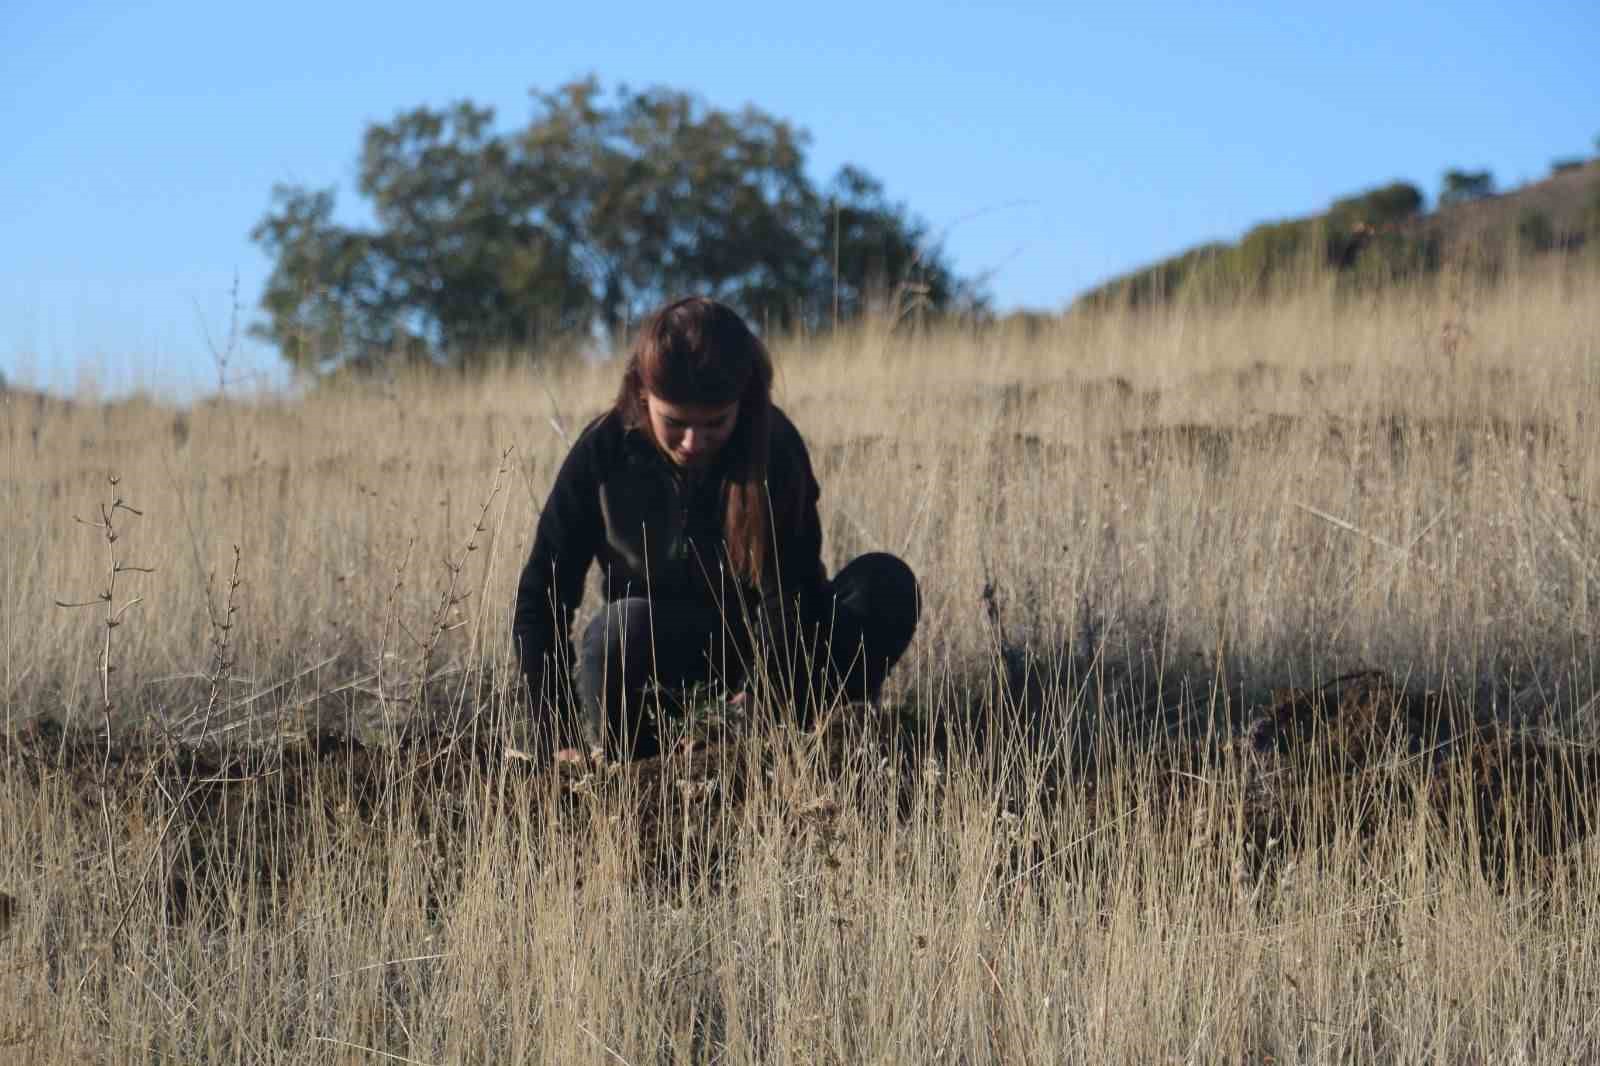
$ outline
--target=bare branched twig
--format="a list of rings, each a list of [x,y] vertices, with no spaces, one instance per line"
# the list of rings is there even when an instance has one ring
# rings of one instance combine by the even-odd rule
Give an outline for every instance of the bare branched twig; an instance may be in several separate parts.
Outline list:
[[[238,545],[233,545],[233,568],[224,593],[224,601],[220,616],[214,608],[208,592],[206,600],[206,608],[211,630],[212,651],[210,668],[208,672],[208,696],[202,717],[200,735],[202,740],[207,735],[214,716],[225,696],[225,689],[232,676],[234,664],[232,645],[234,619],[237,609],[235,594],[241,584],[240,573],[241,552]]]
[[[213,336],[203,314],[200,315],[197,300],[196,311],[203,338],[216,370],[218,399],[226,399],[229,387],[236,382],[230,374],[230,367],[238,348],[240,309],[238,273],[235,272],[229,292],[230,298],[230,308],[227,332],[223,342],[219,345]]]
[[[399,612],[399,595],[404,586],[405,576],[415,543],[415,537],[408,540],[404,555],[395,568],[393,581],[386,602],[385,623],[380,636],[375,674],[378,702],[385,721],[385,728],[389,736],[394,736],[394,725],[390,707],[391,699],[385,680],[385,668],[393,630],[400,627]]]
[[[452,621],[452,612],[471,597],[471,589],[462,590],[462,574],[469,556],[479,548],[478,537],[488,530],[487,517],[494,502],[501,492],[505,478],[509,474],[513,448],[507,447],[503,452],[489,492],[483,502],[479,514],[460,551],[454,558],[446,558],[443,562],[449,576],[435,609],[427,635],[419,642],[420,651],[412,688],[412,699],[418,713],[425,709],[428,683],[434,657],[445,634],[467,623],[463,621]]]
[[[101,707],[104,731],[104,752],[97,777],[102,824],[113,886],[119,910],[125,913],[128,905],[124,898],[120,874],[116,841],[111,822],[109,794],[109,780],[114,740],[114,706],[111,683],[114,630],[122,624],[128,611],[143,600],[137,596],[118,606],[118,576],[124,573],[154,573],[154,568],[133,565],[122,560],[118,546],[120,536],[117,525],[119,514],[123,512],[141,518],[143,513],[127,503],[117,490],[121,480],[117,475],[110,475],[108,479],[112,494],[111,502],[99,504],[100,517],[96,522],[74,517],[79,524],[100,529],[106,546],[106,581],[104,589],[92,600],[70,602],[57,599],[56,606],[66,609],[103,606],[99,669]]]

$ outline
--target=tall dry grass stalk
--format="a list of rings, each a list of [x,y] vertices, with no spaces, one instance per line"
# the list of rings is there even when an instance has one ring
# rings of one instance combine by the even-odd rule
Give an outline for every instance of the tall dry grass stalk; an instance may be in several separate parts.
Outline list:
[[[740,805],[715,806],[731,768],[668,793],[685,826],[711,841],[667,878],[651,878],[635,810],[598,782],[575,791],[546,776],[479,766],[446,787],[391,770],[368,806],[347,779],[321,775],[303,796],[265,767],[241,808],[212,812],[232,833],[206,863],[177,796],[87,811],[69,775],[23,774],[12,738],[0,791],[0,944],[0,1042],[23,1061],[1363,1061],[1588,1060],[1600,1046],[1600,954],[1591,848],[1567,865],[1492,884],[1426,813],[1405,813],[1364,839],[1356,811],[1328,810],[1324,842],[1268,882],[1237,876],[1243,830],[1219,806],[1204,838],[1163,816],[1136,736],[1153,725],[1215,731],[1272,688],[1376,666],[1419,686],[1458,685],[1486,712],[1587,737],[1600,691],[1600,451],[1592,446],[1600,370],[1600,299],[1593,273],[1530,274],[1482,291],[1441,284],[1354,302],[1314,283],[1282,304],[1070,319],[1042,332],[860,333],[778,345],[779,400],[807,436],[819,474],[830,562],[876,547],[901,553],[923,579],[923,627],[887,698],[914,720],[959,719],[989,732],[986,758],[925,763],[909,798],[865,755],[827,772],[805,737],[787,737]],[[613,395],[615,367],[570,365],[447,385],[409,383],[174,408],[139,399],[104,406],[6,398],[7,729],[38,714],[89,729],[108,704],[130,735],[149,722],[202,724],[188,742],[240,743],[333,724],[382,735],[389,679],[407,679],[427,711],[486,730],[516,731],[508,610],[538,510],[571,435]],[[114,700],[100,692],[103,630],[53,606],[104,573],[104,546],[73,526],[115,469],[140,510],[141,611],[118,631]],[[1046,782],[1054,745],[1098,745],[1110,783]],[[233,573],[225,645],[208,605],[217,572]],[[296,828],[269,815],[288,806],[318,813]]]

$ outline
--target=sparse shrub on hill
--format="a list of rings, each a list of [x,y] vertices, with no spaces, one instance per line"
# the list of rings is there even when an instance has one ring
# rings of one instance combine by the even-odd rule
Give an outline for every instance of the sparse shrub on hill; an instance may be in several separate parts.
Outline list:
[[[1441,180],[1441,188],[1439,196],[1439,207],[1445,207],[1464,203],[1494,195],[1496,183],[1490,170],[1468,171],[1452,169],[1445,172]]]
[[[1538,254],[1550,250],[1555,244],[1555,233],[1549,217],[1542,212],[1529,208],[1519,214],[1516,228],[1518,249],[1525,254]]]
[[[1336,200],[1328,212],[1328,222],[1338,229],[1351,229],[1361,225],[1378,228],[1394,225],[1414,217],[1423,207],[1423,195],[1417,187],[1409,182],[1396,181],[1354,196]]]
[[[1364,283],[1398,280],[1425,263],[1426,256],[1419,254],[1421,242],[1417,237],[1402,232],[1402,224],[1416,217],[1423,204],[1423,195],[1416,186],[1406,182],[1397,181],[1360,194],[1335,201],[1325,217],[1325,264],[1333,270],[1355,270],[1357,280]]]
[[[1290,221],[1259,225],[1247,233],[1236,249],[1223,258],[1221,266],[1229,268],[1241,291],[1251,295],[1268,295],[1275,279],[1283,279],[1296,269],[1309,265],[1317,258],[1315,247],[1319,231],[1315,224],[1302,221]]]
[[[1426,231],[1412,233],[1392,228],[1365,234],[1341,279],[1352,289],[1365,292],[1425,277],[1436,272],[1442,263],[1441,243],[1437,235]]]
[[[1181,255],[1170,258],[1085,294],[1078,301],[1083,305],[1107,309],[1124,307],[1138,308],[1164,305],[1176,297],[1180,291],[1195,288],[1209,292],[1221,286],[1222,264],[1230,246],[1220,241],[1199,246]]]

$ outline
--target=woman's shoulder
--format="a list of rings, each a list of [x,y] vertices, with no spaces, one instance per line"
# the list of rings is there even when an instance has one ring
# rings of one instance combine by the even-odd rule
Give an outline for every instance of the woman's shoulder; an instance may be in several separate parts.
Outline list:
[[[614,468],[623,452],[626,430],[620,415],[614,409],[595,416],[589,421],[571,442],[562,465],[563,477],[570,481],[577,478],[602,479]]]
[[[578,441],[599,440],[610,437],[620,437],[624,427],[620,413],[613,407],[594,416],[579,433]]]
[[[771,455],[770,470],[780,479],[791,475],[802,480],[813,479],[811,458],[803,437],[798,428],[781,409],[773,405],[769,425]]]
[[[614,457],[622,446],[627,434],[627,428],[621,415],[616,409],[612,407],[591,419],[580,432],[572,446],[573,452],[583,452],[595,457],[604,458]]]
[[[774,444],[780,447],[793,448],[805,452],[804,440],[798,428],[782,409],[775,404],[770,407],[770,433]]]

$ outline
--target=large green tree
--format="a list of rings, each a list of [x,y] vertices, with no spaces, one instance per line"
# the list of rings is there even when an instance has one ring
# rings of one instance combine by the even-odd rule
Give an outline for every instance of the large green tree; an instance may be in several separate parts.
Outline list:
[[[719,296],[769,328],[816,329],[892,304],[902,295],[936,311],[982,302],[975,286],[958,279],[925,224],[887,196],[880,182],[858,167],[846,166],[820,191],[806,174],[806,133],[751,106],[734,113],[709,107],[690,94],[665,88],[607,93],[592,79],[533,95],[534,111],[525,128],[498,134],[492,110],[464,103],[445,110],[417,109],[366,130],[358,183],[377,223],[368,230],[337,223],[333,191],[282,186],[252,235],[275,261],[260,302],[268,320],[257,329],[298,369],[313,371],[415,359],[468,367],[496,348],[536,346],[562,336],[617,335],[649,308],[674,295],[695,292]]]

